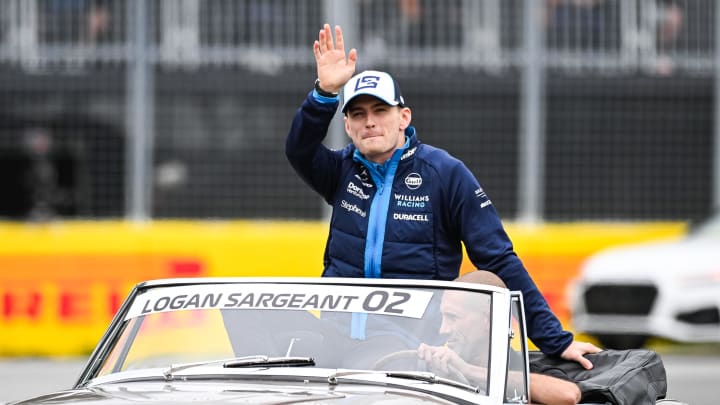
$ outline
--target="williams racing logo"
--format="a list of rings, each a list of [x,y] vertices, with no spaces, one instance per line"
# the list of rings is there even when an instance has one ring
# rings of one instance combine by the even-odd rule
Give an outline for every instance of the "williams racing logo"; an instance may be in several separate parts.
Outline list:
[[[430,199],[428,195],[408,195],[395,193],[394,196],[396,203],[396,207],[409,208],[426,208],[427,204],[429,203]]]
[[[414,173],[410,173],[405,179],[404,182],[407,187],[411,190],[415,190],[419,188],[421,186],[423,181],[421,176],[417,173],[413,172]]]

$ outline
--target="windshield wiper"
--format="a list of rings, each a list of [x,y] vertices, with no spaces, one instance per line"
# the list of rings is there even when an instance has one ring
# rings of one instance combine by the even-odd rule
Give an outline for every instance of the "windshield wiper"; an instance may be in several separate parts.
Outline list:
[[[480,393],[481,391],[478,386],[474,386],[450,379],[439,377],[433,373],[427,372],[394,371],[392,372],[385,372],[386,376],[395,378],[408,379],[420,381],[447,385],[467,390],[476,393]]]
[[[293,357],[289,356],[281,357],[274,357],[260,356],[262,357],[250,358],[242,358],[229,361],[224,363],[223,366],[227,368],[258,367],[256,366],[275,367],[295,367],[314,366],[316,361],[311,357]]]
[[[482,393],[482,390],[478,387],[467,384],[457,381],[441,377],[429,372],[409,371],[386,371],[382,372],[374,371],[342,371],[334,374],[328,377],[328,382],[333,385],[337,385],[339,383],[338,379],[354,375],[360,375],[364,374],[375,375],[384,375],[392,378],[407,379],[425,382],[433,384],[440,384],[462,389],[475,393]]]
[[[181,364],[179,365],[171,365],[169,369],[165,370],[163,374],[166,380],[172,380],[174,373],[187,369],[215,364],[222,364],[223,367],[230,368],[253,367],[261,366],[266,367],[291,367],[312,366],[316,365],[314,359],[310,357],[271,357],[264,355],[248,356],[224,359]]]

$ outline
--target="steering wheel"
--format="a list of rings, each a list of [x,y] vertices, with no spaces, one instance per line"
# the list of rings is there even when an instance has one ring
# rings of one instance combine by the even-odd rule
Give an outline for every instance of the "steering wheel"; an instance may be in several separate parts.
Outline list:
[[[409,349],[407,350],[402,350],[390,353],[377,360],[372,367],[372,369],[377,370],[384,369],[387,365],[400,360],[411,360],[424,361],[419,358],[418,351],[415,349]],[[468,380],[461,372],[451,365],[448,365],[448,374],[447,378],[460,382],[467,385],[472,385]]]

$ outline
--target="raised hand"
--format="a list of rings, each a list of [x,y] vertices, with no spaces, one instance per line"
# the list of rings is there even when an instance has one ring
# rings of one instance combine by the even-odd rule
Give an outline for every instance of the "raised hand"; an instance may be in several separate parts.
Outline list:
[[[324,25],[322,30],[320,30],[318,40],[314,41],[313,48],[317,66],[317,73],[320,84],[320,88],[328,92],[339,93],[343,86],[354,74],[357,60],[357,51],[355,48],[351,49],[346,58],[344,46],[344,41],[341,26],[335,26],[335,40],[334,42],[329,23]]]

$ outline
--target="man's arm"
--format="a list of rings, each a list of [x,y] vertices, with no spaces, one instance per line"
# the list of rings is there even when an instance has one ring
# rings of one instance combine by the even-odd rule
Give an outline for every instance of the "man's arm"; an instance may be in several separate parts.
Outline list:
[[[478,181],[465,165],[459,164],[452,168],[453,175],[449,176],[453,181],[449,189],[450,217],[457,220],[456,224],[470,259],[478,269],[489,270],[501,277],[509,289],[522,291],[526,312],[529,338],[545,353],[576,361],[588,369],[593,366],[582,354],[593,353],[601,350],[593,345],[582,342],[575,342],[572,333],[565,331],[515,252],[512,244],[490,199],[482,189]]]
[[[579,387],[574,383],[554,377],[535,373],[530,373],[530,398],[532,403],[551,404],[553,405],[576,404],[581,400],[581,393]]]
[[[418,348],[418,356],[427,363],[429,368],[434,371],[446,375],[450,373],[451,368],[459,371],[470,383],[484,386],[487,382],[488,371],[486,367],[471,364],[462,359],[458,354],[448,347],[440,346],[430,346],[422,343]],[[581,398],[580,388],[572,382],[551,376],[531,372],[529,380],[530,398],[534,403],[558,405],[577,404]],[[524,373],[519,372],[510,372],[508,384],[522,386]]]
[[[297,110],[290,129],[286,139],[285,151],[288,161],[299,176],[330,204],[334,192],[341,165],[342,155],[341,151],[332,151],[326,147],[322,143],[327,134],[328,128],[338,106],[338,102],[324,103],[318,101],[312,91],[306,98],[301,107]]]
[[[329,203],[334,191],[336,176],[340,167],[341,153],[331,151],[322,144],[339,103],[339,97],[327,97],[312,90],[296,113],[286,140],[285,150],[287,158],[297,173]],[[358,53],[354,48],[346,59],[344,43],[341,27],[335,26],[337,44],[334,43],[329,24],[325,24],[313,44],[313,52],[315,56],[320,90],[326,93],[337,93],[354,72]]]
[[[472,173],[464,164],[458,163],[450,167],[448,194],[448,211],[450,220],[458,231],[470,259],[476,268],[490,271],[500,277],[509,289],[522,291],[527,319],[528,337],[546,354],[559,355],[572,343],[573,337],[571,333],[563,330],[562,325],[552,311],[513,249],[513,245],[504,228],[491,200]]]

